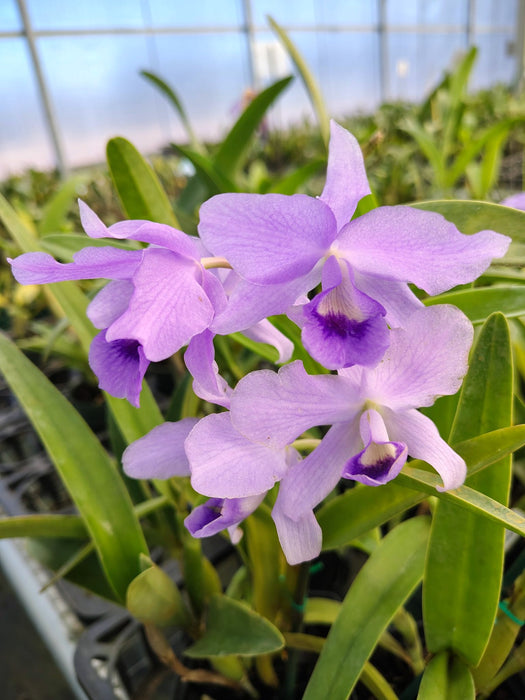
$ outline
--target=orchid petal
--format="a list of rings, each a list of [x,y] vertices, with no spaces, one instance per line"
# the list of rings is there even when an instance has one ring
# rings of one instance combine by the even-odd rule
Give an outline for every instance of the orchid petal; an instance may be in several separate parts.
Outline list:
[[[128,446],[122,455],[122,462],[125,473],[131,477],[141,479],[166,479],[176,476],[181,477],[190,475],[189,463],[184,450],[184,441],[197,422],[198,418],[185,418],[177,422],[166,422],[154,428],[148,433]]]
[[[57,282],[68,280],[107,278],[108,279],[127,279],[131,278],[139,266],[143,255],[142,251],[129,251],[121,250],[111,247],[104,248],[90,247],[80,251],[73,256],[74,262],[70,263],[59,263],[51,255],[41,252],[25,253],[10,261],[15,279],[21,284],[41,284]]]
[[[303,195],[293,195],[267,194],[263,195],[235,193],[216,195],[202,205],[200,211],[199,233],[206,247],[216,255],[225,256],[236,271],[247,280],[259,284],[272,284],[290,281],[309,272],[324,254],[337,235],[336,221],[329,207],[319,200]]]
[[[317,425],[324,425],[347,420],[354,415],[359,399],[352,393],[353,385],[343,377],[327,375],[308,376],[299,360],[281,368],[278,373],[268,370],[262,370],[250,373],[239,382],[231,397],[231,419],[236,428],[250,439],[268,446],[283,447],[289,444],[307,429]]]
[[[359,433],[359,422],[356,417],[347,423],[337,424],[330,428],[317,448],[303,460],[291,466],[286,476],[280,484],[279,496],[280,506],[287,515],[294,519],[298,519],[314,509],[333,489],[340,480],[343,468],[349,456],[359,451],[362,445]]]
[[[265,493],[260,495],[236,499],[227,499],[211,498],[205,503],[194,508],[183,522],[193,537],[202,538],[214,535],[225,529],[229,530],[233,542],[238,542],[242,533],[237,526],[256,509],[264,499]]]
[[[401,442],[391,442],[381,415],[375,410],[367,410],[360,417],[360,429],[361,437],[365,446],[363,450],[351,458],[344,467],[342,474],[343,478],[352,479],[370,486],[377,486],[382,485],[393,479],[398,475],[406,461],[407,455],[407,446]]]
[[[289,361],[293,353],[294,345],[290,339],[282,333],[266,319],[241,332],[242,334],[254,341],[271,345],[277,350],[279,356],[277,362],[281,364]]]
[[[357,364],[368,366],[375,366],[382,357],[389,344],[389,331],[384,316],[386,312],[383,306],[356,288],[353,282],[351,270],[345,261],[341,261],[341,267],[335,257],[330,257],[323,268],[323,290],[310,302],[303,306],[302,333],[303,344],[312,357],[329,369],[337,369]]]
[[[293,565],[316,558],[320,554],[322,543],[322,532],[312,510],[296,519],[291,518],[283,509],[279,496],[271,513],[276,526],[277,532],[282,549],[288,563]]]
[[[376,275],[364,274],[354,271],[355,285],[359,290],[382,305],[386,311],[385,319],[390,328],[403,327],[410,316],[419,309],[423,308],[423,303],[419,300],[406,283],[391,279],[381,277]]]
[[[217,271],[213,271],[202,269],[202,287],[207,297],[213,306],[215,315],[217,315],[225,309],[228,303],[225,289],[223,284],[219,277],[214,274]]]
[[[230,404],[229,397],[232,391],[227,382],[220,376],[217,364],[214,359],[213,335],[208,329],[191,338],[184,356],[184,360],[187,367],[194,379],[193,386],[194,393],[203,400],[228,408]]]
[[[231,422],[229,412],[218,414],[212,414],[203,418],[192,431],[186,441],[185,446],[192,472],[191,482],[194,489],[204,495],[221,498],[239,498],[261,494],[269,490],[286,472],[288,467],[284,449],[276,450],[249,441],[234,428]]]
[[[416,311],[406,323],[405,329],[395,329],[391,331],[391,344],[380,364],[375,368],[366,372],[366,394],[368,399],[394,409],[432,406],[437,396],[454,394],[460,387],[468,366],[468,356],[473,337],[472,324],[460,310],[450,305],[437,305]]]
[[[359,144],[353,135],[331,119],[330,128],[331,134],[330,138],[326,184],[320,197],[331,209],[336,217],[338,230],[350,221],[360,199],[371,192],[366,174],[363,156]]]
[[[354,268],[362,272],[413,283],[430,294],[438,294],[457,285],[470,282],[482,274],[489,266],[493,258],[503,257],[512,239],[492,231],[482,231],[472,235],[465,235],[459,232],[455,225],[439,214],[415,209],[407,206],[378,207],[352,221],[341,232],[338,238],[337,246]]]
[[[126,310],[134,290],[133,284],[127,280],[117,280],[109,282],[100,290],[87,307],[87,315],[95,327],[101,329],[107,328],[110,325]]]
[[[86,234],[92,238],[101,238],[106,237],[110,238],[136,240],[164,247],[186,257],[195,259],[199,257],[199,249],[194,239],[186,234],[165,224],[160,224],[145,220],[129,220],[118,222],[107,228],[97,215],[80,199],[79,206],[81,222]]]
[[[151,248],[144,252],[144,260],[133,279],[135,290],[127,309],[108,329],[107,339],[133,338],[141,343],[147,358],[153,362],[165,359],[188,343],[191,338],[208,327],[213,317],[213,308],[195,276],[199,271],[195,264],[166,250]]]
[[[99,380],[99,387],[116,398],[125,398],[133,405],[139,408],[139,399],[143,378],[149,364],[139,343],[134,340],[125,339],[108,342],[106,331],[102,331],[92,341],[89,352],[89,364]]]
[[[441,437],[434,423],[427,417],[414,409],[403,411],[394,411],[387,409],[382,409],[382,413],[388,433],[393,440],[405,443],[408,449],[408,453],[411,457],[425,461],[437,471],[443,480],[443,487],[437,486],[438,491],[443,491],[457,488],[464,483],[466,475],[466,466],[464,461]]]

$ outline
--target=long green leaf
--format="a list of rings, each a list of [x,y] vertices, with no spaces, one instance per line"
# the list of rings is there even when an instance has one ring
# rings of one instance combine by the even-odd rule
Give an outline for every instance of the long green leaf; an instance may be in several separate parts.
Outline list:
[[[524,120],[521,119],[506,119],[488,127],[484,131],[461,150],[452,166],[447,173],[448,181],[449,186],[453,186],[458,179],[465,174],[468,165],[481,151],[486,146],[492,141],[501,142],[507,135],[510,129],[515,125]]]
[[[87,536],[85,525],[80,517],[75,515],[48,514],[44,515],[31,515],[4,517],[0,519],[0,538],[35,537],[54,537],[79,539]]]
[[[77,175],[65,181],[58,190],[45,205],[42,212],[42,217],[38,225],[38,231],[40,236],[60,231],[65,221],[67,213],[75,202],[78,195],[79,186],[87,181],[87,175]]]
[[[439,477],[431,471],[423,471],[424,463],[418,460],[412,460],[395,481],[376,488],[359,485],[332,499],[317,512],[317,518],[323,532],[323,549],[331,549],[348,544],[372,529],[421,502],[429,494],[438,495],[443,498],[457,498],[463,508],[477,507],[470,503],[469,498],[473,496],[472,489],[452,492],[448,494],[438,494],[434,488],[441,483]],[[493,431],[481,436],[454,445],[454,449],[465,459],[470,474],[475,474],[493,464],[525,444],[525,425],[520,425]],[[497,512],[497,518],[504,517],[499,522],[509,528],[522,527],[522,522],[516,514],[491,502]]]
[[[346,700],[360,676],[364,666],[383,632],[398,609],[415,589],[422,577],[429,530],[428,519],[419,517],[401,523],[383,539],[360,571],[349,590],[342,605],[340,614],[332,627],[304,695],[303,700]]]
[[[407,468],[405,473],[398,475],[399,483],[424,492],[431,495],[436,495],[440,500],[451,504],[485,519],[525,537],[525,518],[518,513],[508,508],[496,500],[475,489],[465,485],[448,492],[437,492],[436,488],[440,483],[440,479],[433,474],[419,470]]]
[[[287,51],[299,74],[303,82],[308,95],[310,99],[319,124],[324,143],[328,146],[330,131],[329,117],[320,88],[299,51],[289,36],[285,31],[272,17],[268,16],[267,21],[278,36]]]
[[[290,195],[296,193],[298,189],[302,185],[322,169],[326,168],[326,159],[317,159],[312,161],[301,167],[296,169],[291,173],[283,178],[272,183],[267,191],[271,193],[287,194]]]
[[[129,219],[143,219],[166,224],[178,228],[178,223],[167,196],[152,168],[132,144],[122,137],[116,137],[108,141],[107,148],[107,160],[109,169],[123,209]]]
[[[432,658],[424,672],[417,700],[475,700],[475,688],[471,673],[467,666],[458,658],[449,659],[449,655],[444,651]]]
[[[525,241],[525,212],[506,206],[486,202],[474,201],[446,200],[437,200],[414,203],[410,205],[416,208],[436,212],[442,215],[448,220],[454,223],[460,231],[466,234],[472,234],[481,230],[493,230],[507,235],[518,241]]]
[[[504,529],[475,513],[467,512],[453,503],[440,500],[434,516],[426,569],[423,601],[425,633],[429,650],[434,653],[452,649],[474,666],[478,664],[490,636],[499,601],[503,563]],[[464,383],[451,436],[452,442],[511,424],[512,418],[513,383],[512,358],[508,326],[502,314],[494,314],[484,325],[473,352],[470,368]],[[468,486],[503,504],[507,503],[510,481],[511,458],[507,457],[482,472],[468,479]]]
[[[123,599],[128,584],[139,572],[139,554],[147,552],[147,546],[128,494],[119,475],[99,441],[73,407],[49,381],[16,347],[6,336],[0,336],[0,369],[33,424],[63,480],[80,513],[95,544],[102,565],[108,579],[117,594]]]
[[[251,101],[220,145],[213,161],[214,165],[226,178],[234,179],[235,171],[239,167],[241,159],[251,140],[255,131],[261,122],[267,110],[294,78],[289,76],[274,83],[260,93]]]
[[[171,86],[154,73],[141,69],[140,74],[160,90],[171,103],[179,115],[187,134],[193,149],[201,153],[205,152],[204,148],[197,138],[181,101]]]
[[[444,132],[441,137],[443,146],[444,158],[447,158],[451,153],[454,147],[459,141],[459,131],[465,109],[465,96],[470,75],[477,56],[477,47],[471,47],[462,58],[459,63],[450,74],[448,85],[449,108],[446,116]]]
[[[453,304],[462,310],[474,324],[481,324],[493,313],[499,311],[508,317],[517,317],[525,315],[525,286],[507,285],[494,287],[467,289],[446,293],[437,297],[426,298],[424,303],[428,306],[439,304]]]
[[[194,167],[197,175],[206,186],[210,195],[221,193],[232,192],[238,191],[236,185],[218,169],[210,158],[194,150],[176,144],[172,144],[175,149],[184,157],[188,159]]]
[[[420,149],[431,165],[435,180],[438,187],[445,187],[446,175],[446,166],[444,160],[444,152],[438,145],[432,135],[418,122],[414,118],[408,117],[401,122],[400,128],[411,136],[416,142]]]

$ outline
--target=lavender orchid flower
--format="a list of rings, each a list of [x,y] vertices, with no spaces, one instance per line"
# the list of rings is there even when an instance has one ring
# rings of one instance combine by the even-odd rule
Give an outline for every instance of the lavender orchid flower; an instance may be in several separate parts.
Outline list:
[[[432,295],[472,281],[486,269],[493,258],[504,255],[510,242],[509,237],[487,230],[467,237],[440,215],[405,206],[379,207],[351,221],[359,200],[370,192],[359,144],[349,132],[332,121],[327,177],[324,190],[318,199],[304,195],[254,194],[223,194],[213,197],[201,206],[199,233],[204,244],[214,255],[225,256],[243,281],[237,285],[236,294],[240,302],[229,310],[230,318],[239,312],[252,323],[270,314],[286,313],[298,298],[311,290],[322,280],[323,290],[313,299],[292,312],[292,317],[303,329],[303,341],[307,350],[327,368],[336,369],[356,364],[375,366],[388,346],[388,327],[400,327],[421,304],[406,283],[412,283]]]
[[[105,278],[111,280],[95,297],[89,305],[87,313],[94,326],[102,331],[92,341],[89,356],[90,365],[99,379],[99,386],[117,398],[127,398],[133,405],[138,406],[143,377],[150,362],[165,359],[205,331],[228,305],[223,285],[213,266],[228,263],[205,257],[206,252],[199,240],[169,226],[140,220],[120,222],[108,228],[85,203],[79,202],[81,218],[86,233],[93,239],[107,238],[137,240],[151,244],[146,250],[124,250],[113,247],[87,247],[75,254],[72,263],[60,264],[51,256],[42,252],[24,254],[10,261],[15,278],[22,284],[40,284],[67,280]],[[245,331],[254,338],[275,344],[283,362],[290,358],[293,345],[267,321],[262,321],[253,328]],[[228,332],[246,330],[230,325]],[[204,371],[213,371],[211,365]]]
[[[428,462],[442,477],[444,490],[456,488],[465,480],[466,464],[440,436],[432,421],[415,409],[433,404],[437,396],[456,393],[467,368],[468,354],[474,331],[467,318],[455,307],[444,305],[417,310],[406,323],[406,328],[391,331],[391,344],[382,361],[374,368],[358,366],[340,370],[338,375],[307,375],[300,361],[286,365],[277,373],[267,370],[253,372],[241,380],[230,396],[231,412],[207,417],[198,423],[189,434],[185,443],[194,488],[205,495],[222,499],[254,497],[268,490],[277,481],[281,481],[273,515],[287,560],[293,563],[316,556],[320,548],[320,533],[312,510],[335,486],[342,476],[376,487],[396,477],[409,455]],[[304,431],[315,426],[331,426],[318,447],[303,460],[286,464],[285,452]]]

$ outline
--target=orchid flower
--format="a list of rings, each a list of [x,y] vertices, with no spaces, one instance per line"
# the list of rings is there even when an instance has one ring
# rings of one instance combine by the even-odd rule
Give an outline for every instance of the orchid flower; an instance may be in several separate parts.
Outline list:
[[[464,460],[441,438],[433,422],[416,408],[431,405],[438,396],[456,393],[466,371],[473,330],[470,322],[455,306],[441,305],[415,311],[404,328],[391,331],[391,343],[381,362],[374,368],[358,366],[340,370],[337,375],[308,375],[299,361],[283,366],[278,373],[267,370],[252,372],[241,380],[230,396],[230,412],[212,415],[203,419],[191,430],[185,442],[193,487],[204,495],[222,499],[255,497],[265,492],[281,480],[279,493],[273,513],[284,552],[291,563],[316,556],[320,547],[320,534],[312,509],[324,499],[342,477],[377,487],[395,478],[409,456],[428,462],[441,476],[444,490],[456,488],[464,481],[466,470]],[[331,426],[319,445],[304,460],[286,461],[286,453],[301,434],[313,426]],[[293,527],[303,534],[290,538]]]
[[[138,220],[120,222],[108,228],[85,203],[79,202],[82,224],[88,236],[95,239],[106,238],[136,240],[151,244],[147,249],[125,250],[112,247],[86,247],[74,255],[72,263],[59,263],[51,255],[41,252],[24,254],[10,261],[15,278],[22,284],[39,284],[69,280],[104,278],[111,280],[98,293],[88,306],[87,315],[100,333],[92,340],[88,362],[99,380],[100,387],[118,398],[125,398],[138,407],[142,381],[149,363],[166,359],[210,327],[217,315],[227,307],[227,296],[214,267],[229,265],[226,261],[208,257],[200,241],[167,225]],[[293,345],[267,321],[263,320],[252,329],[229,325],[228,332],[244,330],[254,338],[275,344],[283,362],[290,358]]]
[[[406,206],[380,207],[352,220],[360,199],[370,193],[362,155],[356,138],[332,121],[326,185],[319,199],[300,194],[290,196],[275,194],[219,194],[201,205],[199,233],[205,247],[215,255],[225,257],[242,280],[236,287],[237,305],[230,306],[229,315],[241,314],[252,323],[271,314],[287,313],[297,300],[322,281],[323,291],[293,311],[291,317],[303,328],[303,343],[312,356],[331,370],[356,365],[375,366],[389,343],[388,327],[400,327],[422,304],[407,285],[413,283],[431,296],[472,281],[486,270],[492,259],[504,255],[511,239],[489,230],[466,236],[440,215]]]

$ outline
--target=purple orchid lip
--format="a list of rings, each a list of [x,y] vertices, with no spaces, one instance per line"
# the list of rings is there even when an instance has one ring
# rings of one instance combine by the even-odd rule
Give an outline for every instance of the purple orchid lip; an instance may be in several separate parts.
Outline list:
[[[407,447],[403,443],[391,442],[384,443],[369,443],[366,448],[349,460],[342,471],[342,478],[352,479],[371,486],[376,486],[384,484],[396,477],[406,461],[407,453]]]
[[[112,341],[107,341],[105,329],[92,340],[89,353],[89,363],[99,380],[99,385],[102,390],[106,391],[117,398],[126,398],[134,407],[139,407],[139,398],[143,379],[149,363],[144,354],[142,346],[134,339],[124,339]]]
[[[347,262],[332,256],[326,262],[323,271],[323,290],[313,300],[302,307],[303,317],[297,321],[302,327],[302,339],[306,349],[314,358],[329,369],[338,369],[356,364],[372,367],[380,361],[389,344],[389,331],[384,317],[387,312],[382,305],[362,292],[355,286],[353,273]]]
[[[393,442],[389,440],[387,430],[382,416],[375,409],[370,409],[362,413],[359,421],[361,437],[365,445],[364,449],[352,457],[345,465],[342,472],[342,477],[359,481],[370,486],[376,486],[384,484],[393,479],[398,475],[407,458],[407,445],[401,442]]]

